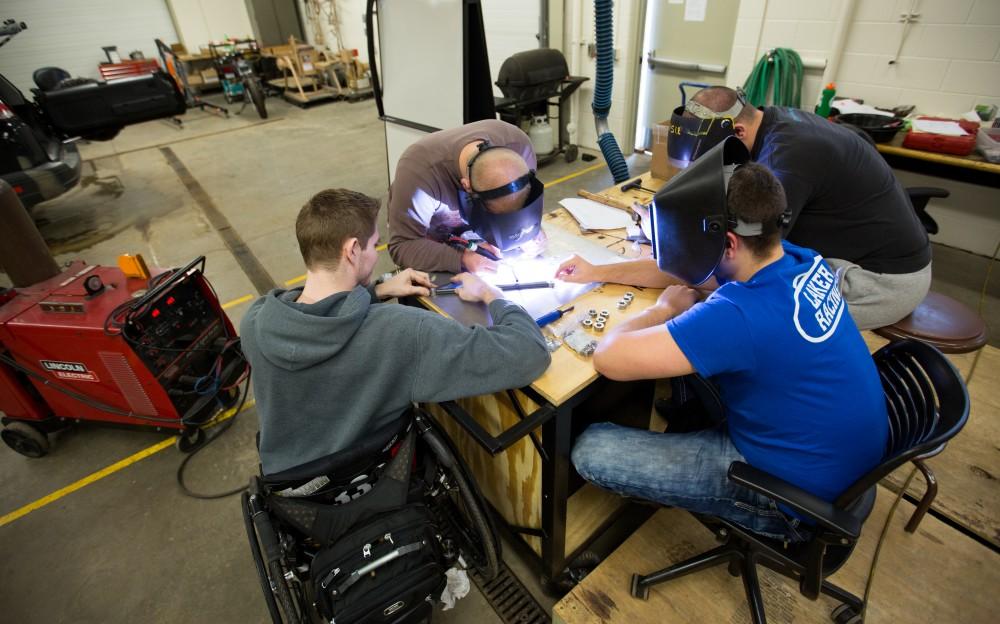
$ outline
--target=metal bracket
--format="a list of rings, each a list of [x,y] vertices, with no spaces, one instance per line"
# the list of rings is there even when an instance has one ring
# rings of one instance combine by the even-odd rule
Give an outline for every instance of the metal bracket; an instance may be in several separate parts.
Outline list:
[[[544,424],[552,418],[557,411],[550,404],[544,404],[532,413],[497,436],[493,436],[482,427],[468,412],[454,401],[445,401],[438,404],[471,435],[476,442],[492,455],[496,455],[506,450]]]

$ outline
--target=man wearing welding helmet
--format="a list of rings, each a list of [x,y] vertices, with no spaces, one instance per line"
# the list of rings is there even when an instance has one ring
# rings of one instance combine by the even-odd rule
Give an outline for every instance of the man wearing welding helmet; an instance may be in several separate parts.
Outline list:
[[[484,120],[428,135],[408,148],[399,159],[389,195],[389,252],[396,264],[425,271],[462,272],[495,271],[497,260],[508,252],[539,253],[544,242],[541,221],[544,186],[535,176],[536,158],[527,134],[515,126],[498,120]]]
[[[730,482],[726,474],[732,461],[744,461],[830,502],[880,461],[887,436],[885,404],[877,370],[840,294],[840,273],[815,252],[780,239],[786,205],[781,185],[764,166],[748,162],[748,151],[736,138],[729,138],[677,176],[657,194],[645,228],[654,243],[658,268],[697,286],[714,276],[721,285],[703,302],[690,286],[668,286],[654,306],[620,325],[603,338],[593,357],[596,370],[615,380],[670,378],[698,373],[718,386],[725,420],[703,423],[709,428],[674,434],[672,421],[665,434],[604,423],[591,425],[578,439],[571,457],[581,476],[605,489],[731,520],[749,530],[778,539],[797,542],[808,537],[796,519],[783,513],[772,500]]]
[[[784,107],[755,108],[736,91],[725,87],[708,87],[696,93],[682,110],[675,110],[667,153],[678,167],[696,159],[727,136],[735,136],[750,150],[752,158],[768,168],[780,181],[786,194],[788,219],[783,231],[789,242],[821,252],[831,266],[841,271],[841,284],[851,315],[862,330],[890,325],[912,312],[927,294],[931,281],[931,250],[928,237],[905,192],[882,156],[854,131],[808,112]],[[632,283],[651,271],[639,265],[615,268],[621,281]],[[572,281],[589,281],[585,264]]]

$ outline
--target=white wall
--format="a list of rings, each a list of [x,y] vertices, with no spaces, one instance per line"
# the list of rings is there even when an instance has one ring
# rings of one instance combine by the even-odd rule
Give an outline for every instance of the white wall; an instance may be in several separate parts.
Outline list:
[[[495,96],[502,96],[502,92],[495,84],[498,77],[500,68],[505,60],[515,53],[540,47],[538,38],[540,19],[540,0],[482,0],[484,26],[486,34],[491,75]]]
[[[236,38],[253,37],[253,30],[244,0],[166,0],[177,28],[179,39],[191,53],[195,53],[203,46],[207,46],[208,42],[223,40],[228,37]]]
[[[13,19],[26,22],[29,29],[17,35],[0,50],[0,67],[5,76],[30,98],[29,89],[35,86],[31,77],[34,70],[46,66],[60,66],[75,76],[99,78],[98,64],[107,61],[102,46],[116,45],[123,59],[132,51],[138,49],[148,58],[158,58],[154,39],[159,38],[169,43],[176,40],[175,30],[163,0],[89,0],[83,3],[76,0],[1,0],[0,19]]]
[[[919,112],[955,115],[969,110],[976,104],[1000,104],[1000,0],[917,0],[915,12],[921,14],[907,33],[897,64],[888,65],[900,44],[903,28],[898,17],[910,9],[914,0],[857,0],[836,81],[838,94],[864,98],[867,103],[887,107],[913,103]],[[803,57],[829,58],[835,22],[844,0],[814,1],[792,0],[742,0],[727,81],[732,86],[743,83],[759,57],[773,47],[792,47]],[[821,88],[822,70],[807,70],[802,100],[804,108],[812,108]]]

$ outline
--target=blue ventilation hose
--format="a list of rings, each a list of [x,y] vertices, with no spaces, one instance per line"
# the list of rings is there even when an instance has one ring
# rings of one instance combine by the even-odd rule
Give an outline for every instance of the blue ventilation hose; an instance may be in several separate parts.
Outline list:
[[[624,182],[630,178],[627,164],[618,144],[608,126],[607,120],[611,105],[611,98],[613,79],[614,51],[613,46],[613,0],[594,0],[595,12],[596,72],[592,109],[594,113],[598,144],[616,183]]]

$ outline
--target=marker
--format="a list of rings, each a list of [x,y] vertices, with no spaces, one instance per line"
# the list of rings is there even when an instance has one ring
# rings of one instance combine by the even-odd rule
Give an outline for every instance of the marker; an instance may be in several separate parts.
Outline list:
[[[543,327],[553,322],[558,320],[574,309],[574,305],[564,310],[557,309],[551,312],[547,313],[536,319],[536,323],[539,327]]]

